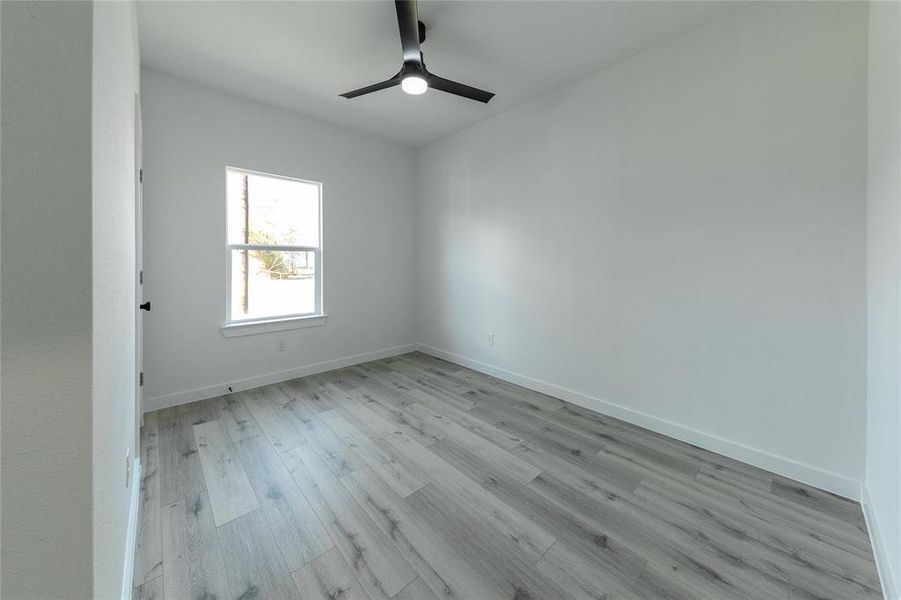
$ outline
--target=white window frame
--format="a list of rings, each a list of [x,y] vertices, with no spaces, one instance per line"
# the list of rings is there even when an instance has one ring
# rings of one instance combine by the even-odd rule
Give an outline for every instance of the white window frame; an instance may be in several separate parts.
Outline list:
[[[221,328],[223,335],[229,337],[315,326],[325,324],[327,316],[324,311],[323,296],[323,198],[323,186],[321,182],[263,172],[237,167],[226,166],[225,171],[226,182],[230,172],[273,178],[313,185],[318,188],[319,240],[319,247],[295,245],[277,245],[230,243],[228,237],[229,200],[227,190],[225,196],[226,220],[225,243],[226,261],[226,305],[225,320]],[[315,282],[315,308],[313,312],[300,313],[235,320],[231,319],[232,311],[232,257],[235,250],[262,250],[304,252],[312,252],[314,256]]]

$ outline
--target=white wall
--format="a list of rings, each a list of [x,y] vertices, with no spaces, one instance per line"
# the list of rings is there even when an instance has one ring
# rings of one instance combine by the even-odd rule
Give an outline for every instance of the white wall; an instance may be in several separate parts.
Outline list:
[[[131,2],[101,1],[94,4],[93,93],[93,427],[94,598],[115,598],[121,594],[131,494],[135,492],[126,478],[126,455],[138,456],[135,420],[135,155],[135,95],[138,91],[139,71],[135,4]]]
[[[418,180],[418,341],[522,381],[710,448],[850,496],[857,496],[864,471],[865,395],[865,229],[867,5],[826,2],[752,6],[420,150]],[[486,333],[496,333],[496,348],[487,348]]]
[[[413,289],[414,152],[352,131],[213,90],[145,68],[142,81],[144,123],[145,213],[145,298],[152,301],[153,310],[145,320],[145,409],[225,393],[229,384],[257,385],[267,377],[287,377],[305,366],[405,345],[414,341]],[[321,327],[225,339],[219,329],[225,318],[225,169],[227,165],[323,182],[325,324]],[[287,339],[287,351],[276,352],[276,339]]]
[[[869,73],[868,224],[868,386],[865,508],[873,539],[882,581],[888,598],[901,598],[901,501],[901,370],[901,314],[901,167],[901,4],[894,2],[874,2],[870,4]]]
[[[92,423],[91,240],[92,225],[91,122],[92,5],[87,3],[2,2],[2,105],[0,115],[2,165],[0,219],[2,226],[2,385],[2,515],[1,598],[92,598],[92,543],[91,432]]]

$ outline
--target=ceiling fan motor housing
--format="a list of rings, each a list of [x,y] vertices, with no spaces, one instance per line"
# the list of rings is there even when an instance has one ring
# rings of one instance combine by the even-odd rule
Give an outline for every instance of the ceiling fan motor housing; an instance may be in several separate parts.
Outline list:
[[[405,61],[400,73],[401,78],[409,76],[417,76],[425,79],[428,75],[424,63],[420,60],[419,62],[415,61]]]

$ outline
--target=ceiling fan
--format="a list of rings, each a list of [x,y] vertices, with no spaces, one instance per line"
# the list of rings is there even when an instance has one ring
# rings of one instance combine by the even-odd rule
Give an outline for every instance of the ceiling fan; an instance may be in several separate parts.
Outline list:
[[[418,20],[416,0],[395,0],[396,9],[404,61],[400,71],[388,80],[345,93],[340,96],[350,99],[398,85],[408,94],[417,95],[425,93],[430,87],[442,91],[488,104],[495,94],[434,75],[426,70],[420,45],[425,40],[426,26]]]

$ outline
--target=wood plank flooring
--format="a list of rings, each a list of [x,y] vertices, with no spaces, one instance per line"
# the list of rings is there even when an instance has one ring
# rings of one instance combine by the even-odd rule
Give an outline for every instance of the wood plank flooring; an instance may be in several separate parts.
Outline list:
[[[307,600],[516,600],[711,599],[846,600],[882,598],[860,505],[837,496],[418,352],[147,414],[141,436],[143,469],[134,599],[222,599],[301,598]]]

